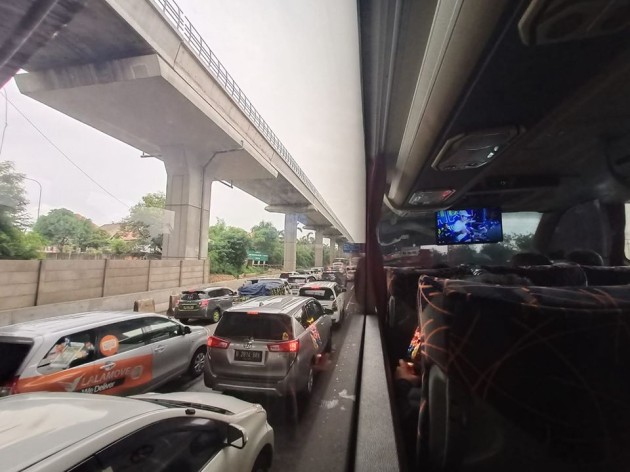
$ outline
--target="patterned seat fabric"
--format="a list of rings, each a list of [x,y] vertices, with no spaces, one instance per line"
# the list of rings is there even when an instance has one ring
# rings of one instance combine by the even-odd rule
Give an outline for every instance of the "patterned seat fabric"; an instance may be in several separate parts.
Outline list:
[[[529,279],[533,285],[545,287],[587,286],[587,277],[582,267],[574,264],[558,264],[556,265],[551,265],[520,267],[484,266],[483,270],[489,273],[500,274],[512,274]]]
[[[419,282],[420,318],[424,341],[422,353],[424,373],[420,427],[420,449],[423,460],[440,469],[438,462],[450,470],[533,470],[626,471],[630,466],[630,290],[625,287],[507,287],[421,276]],[[443,416],[449,424],[443,450],[439,448],[440,438],[435,439],[436,424]],[[436,371],[444,378],[448,388],[437,388]],[[441,454],[460,458],[446,467]],[[445,397],[443,409],[450,413],[441,415],[440,396]]]
[[[589,266],[581,266],[586,275],[589,285],[598,286],[626,285],[630,283],[630,267],[621,267],[617,266],[613,267]]]

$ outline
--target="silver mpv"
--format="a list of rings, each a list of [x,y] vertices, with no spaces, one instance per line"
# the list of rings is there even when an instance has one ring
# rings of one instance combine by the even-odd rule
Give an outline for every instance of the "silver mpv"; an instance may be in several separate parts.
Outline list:
[[[331,350],[332,320],[324,311],[319,302],[312,298],[291,296],[271,296],[256,298],[227,310],[221,319],[213,336],[209,337],[204,376],[205,385],[215,390],[266,393],[278,396],[297,394],[305,398],[311,394],[314,378],[314,368],[321,354]]]

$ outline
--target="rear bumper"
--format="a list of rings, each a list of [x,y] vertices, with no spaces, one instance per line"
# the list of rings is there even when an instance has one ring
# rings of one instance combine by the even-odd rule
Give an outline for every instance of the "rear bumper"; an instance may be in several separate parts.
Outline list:
[[[203,318],[207,318],[209,313],[205,310],[197,310],[185,311],[175,310],[173,317],[177,319]]]
[[[287,376],[280,380],[261,379],[249,378],[245,379],[241,378],[223,377],[217,375],[212,371],[210,359],[207,357],[204,367],[204,384],[208,387],[216,391],[235,391],[266,394],[272,396],[281,397],[296,393],[300,384],[296,370],[291,368]]]

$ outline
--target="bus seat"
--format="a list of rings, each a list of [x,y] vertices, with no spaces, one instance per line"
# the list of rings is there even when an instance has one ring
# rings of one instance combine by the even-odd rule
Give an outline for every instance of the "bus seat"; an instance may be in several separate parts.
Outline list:
[[[573,264],[557,264],[555,265],[527,266],[523,267],[489,266],[484,266],[483,270],[490,273],[501,274],[514,274],[529,279],[535,286],[552,287],[587,286],[587,277],[583,270],[580,266]]]
[[[418,445],[420,470],[495,471],[626,471],[630,460],[630,341],[630,291],[624,287],[507,287],[462,280],[452,280],[421,276],[419,282],[420,319],[424,336],[422,400],[420,410]]]
[[[390,362],[393,366],[397,365],[398,360],[405,357],[409,343],[419,323],[417,297],[418,280],[421,275],[431,275],[435,277],[446,278],[468,277],[473,274],[469,267],[455,267],[453,268],[434,269],[400,268],[390,269],[389,299],[388,308],[389,313],[387,331],[387,346]]]
[[[630,284],[630,267],[620,266],[581,266],[586,275],[589,285],[600,286],[625,285]]]

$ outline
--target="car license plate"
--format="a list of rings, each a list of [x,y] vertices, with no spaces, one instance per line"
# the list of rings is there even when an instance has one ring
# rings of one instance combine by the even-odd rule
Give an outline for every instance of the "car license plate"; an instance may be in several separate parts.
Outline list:
[[[197,306],[193,305],[181,305],[180,308],[182,310],[193,310],[197,308]]]
[[[262,362],[262,351],[235,350],[235,361]]]

